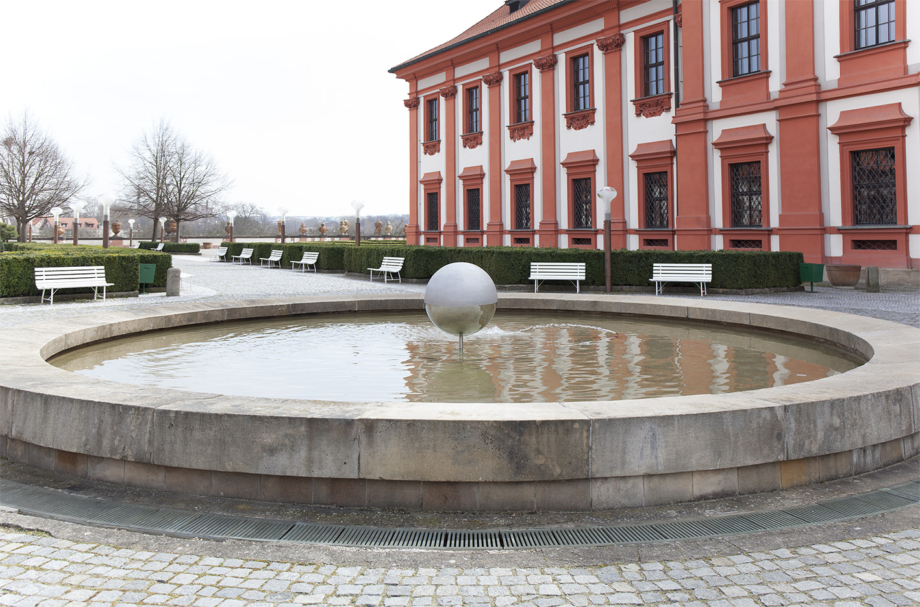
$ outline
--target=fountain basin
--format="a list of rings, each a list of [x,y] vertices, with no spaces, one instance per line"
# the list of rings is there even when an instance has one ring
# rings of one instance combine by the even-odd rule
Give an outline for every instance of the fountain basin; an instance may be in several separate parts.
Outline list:
[[[422,296],[304,298],[285,300],[175,304],[151,310],[114,310],[6,331],[0,362],[0,450],[6,457],[52,471],[129,485],[199,494],[328,505],[425,510],[594,510],[685,501],[771,490],[858,474],[912,457],[920,451],[920,389],[914,359],[920,340],[920,330],[891,322],[831,312],[743,303],[620,296],[514,294],[499,296],[498,309],[578,311],[698,320],[755,327],[800,335],[836,344],[864,357],[869,362],[844,374],[802,384],[738,393],[610,402],[481,404],[363,402],[347,403],[238,397],[155,389],[87,378],[52,367],[45,360],[62,351],[102,339],[163,328],[236,319],[373,310],[424,310]]]

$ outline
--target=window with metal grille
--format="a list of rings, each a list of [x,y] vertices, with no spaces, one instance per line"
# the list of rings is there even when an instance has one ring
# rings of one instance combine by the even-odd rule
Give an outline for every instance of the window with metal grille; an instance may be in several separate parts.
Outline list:
[[[572,239],[573,246],[593,246],[592,238],[576,238],[578,237]]]
[[[729,164],[731,196],[730,202],[732,227],[763,227],[762,212],[761,162],[756,162]]]
[[[857,250],[870,250],[897,251],[897,240],[852,240],[852,249]]]
[[[644,96],[651,96],[665,93],[664,82],[664,60],[663,33],[659,33],[643,38],[644,52]]]
[[[426,141],[434,141],[439,139],[438,110],[438,98],[428,100],[426,103],[427,109],[427,118]]]
[[[590,80],[589,59],[588,55],[582,55],[573,59],[574,77],[574,106],[571,111],[579,111],[591,108],[590,97]]]
[[[513,240],[514,244],[527,245],[531,244],[530,243],[530,238],[526,238],[516,237]]]
[[[467,230],[481,230],[481,190],[478,188],[466,190],[467,204]]]
[[[763,247],[762,240],[749,240],[733,239],[729,241],[731,249],[752,250],[761,250]]]
[[[644,246],[649,247],[665,247],[669,246],[667,239],[644,239]]]
[[[514,76],[515,88],[515,118],[516,123],[527,122],[530,120],[529,72],[523,72]]]
[[[427,211],[426,215],[427,221],[427,231],[435,231],[439,230],[439,194],[436,192],[431,192],[427,194]]]
[[[574,228],[592,228],[592,191],[590,178],[573,179],[573,199],[574,221]]]
[[[851,152],[852,171],[853,211],[854,225],[893,225],[897,223],[895,147],[884,148]]]
[[[861,49],[895,41],[895,0],[855,0],[855,49]]]
[[[669,228],[668,208],[668,177],[667,172],[644,173],[645,197],[645,229]]]
[[[738,76],[760,72],[760,26],[759,1],[732,9],[733,76]]]
[[[467,108],[468,112],[467,121],[467,132],[470,133],[480,132],[480,105],[479,88],[475,87],[467,90]]]
[[[531,229],[531,188],[530,184],[516,184],[514,187],[515,213],[515,229]]]

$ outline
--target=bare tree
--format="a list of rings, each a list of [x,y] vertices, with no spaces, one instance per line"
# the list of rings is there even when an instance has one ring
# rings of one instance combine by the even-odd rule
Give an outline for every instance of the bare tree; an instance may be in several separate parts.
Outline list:
[[[15,122],[11,117],[0,140],[0,210],[16,220],[19,241],[24,242],[27,236],[26,226],[31,220],[48,214],[53,207],[65,205],[85,187],[87,180],[75,177],[73,162],[65,157],[54,141],[40,129],[28,113],[24,113],[21,120]]]
[[[157,239],[159,226],[158,219],[166,216],[167,192],[169,180],[169,165],[176,138],[175,134],[171,126],[164,118],[149,132],[144,132],[131,148],[128,167],[115,167],[125,183],[125,192],[117,206],[119,210],[152,219],[151,241]]]
[[[213,160],[200,151],[193,148],[183,139],[177,138],[173,145],[168,165],[165,210],[167,216],[176,222],[176,236],[178,240],[179,226],[184,222],[189,222],[216,216],[222,210],[219,197],[229,186],[229,179],[219,171]]]

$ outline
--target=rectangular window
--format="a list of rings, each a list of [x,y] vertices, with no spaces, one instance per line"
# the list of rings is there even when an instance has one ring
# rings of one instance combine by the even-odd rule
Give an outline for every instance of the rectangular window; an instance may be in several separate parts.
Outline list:
[[[518,123],[530,121],[530,117],[529,72],[523,72],[514,76],[515,104],[515,122]]]
[[[467,216],[466,229],[473,231],[481,230],[481,190],[478,188],[466,190],[467,200]]]
[[[426,141],[434,141],[439,140],[438,109],[438,98],[427,100],[426,105],[427,120],[426,137]]]
[[[467,89],[467,133],[476,133],[480,131],[480,106],[479,87]]]
[[[729,164],[731,195],[730,203],[731,208],[732,227],[763,227],[762,209],[761,162]]]
[[[732,9],[733,76],[739,76],[760,72],[760,6],[759,1]]]
[[[530,184],[517,184],[514,186],[515,216],[515,229],[531,229],[531,189]]]
[[[664,46],[663,33],[659,33],[643,38],[644,60],[644,95],[646,97],[665,93],[664,82]]]
[[[581,178],[573,180],[573,199],[574,221],[574,228],[592,228],[592,217],[593,213],[592,202],[592,197],[591,178]]]
[[[583,55],[573,59],[574,79],[574,106],[572,111],[579,111],[591,108],[590,89],[590,72],[589,59],[588,55]]]
[[[878,149],[855,151],[851,152],[854,214],[854,225],[896,225],[897,218],[895,151],[894,146]]]
[[[669,228],[668,207],[668,177],[667,172],[656,172],[652,173],[644,173],[645,197],[645,228],[652,229],[665,229]]]
[[[894,0],[855,0],[855,49],[860,49],[895,41],[895,7]]]
[[[426,214],[427,222],[426,226],[428,231],[439,231],[439,194],[436,192],[429,192],[427,195],[427,205]]]

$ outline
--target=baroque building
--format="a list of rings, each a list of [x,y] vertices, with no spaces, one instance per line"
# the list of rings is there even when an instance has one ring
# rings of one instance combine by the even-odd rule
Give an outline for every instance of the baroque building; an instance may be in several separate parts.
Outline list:
[[[594,193],[606,184],[619,192],[610,209],[612,247],[633,249],[802,251],[809,262],[920,268],[920,0],[507,0],[495,12],[453,39],[389,70],[408,84],[410,159],[408,243],[438,246],[506,246],[603,248],[605,209]]]

